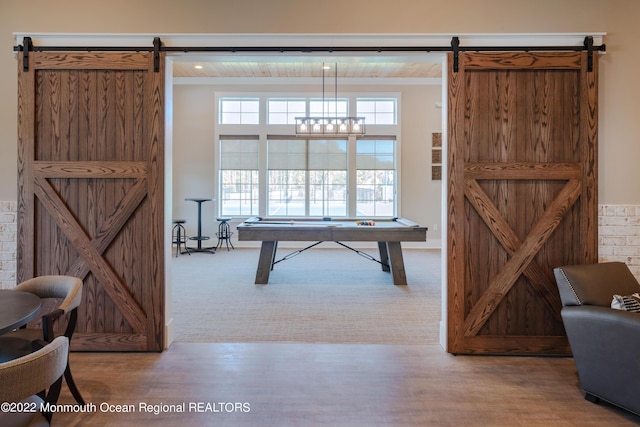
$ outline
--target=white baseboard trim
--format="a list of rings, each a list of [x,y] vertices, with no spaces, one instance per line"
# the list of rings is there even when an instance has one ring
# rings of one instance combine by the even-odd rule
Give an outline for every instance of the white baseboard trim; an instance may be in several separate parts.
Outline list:
[[[168,349],[173,342],[174,340],[174,332],[173,317],[170,317],[165,324],[164,331],[164,350]]]
[[[447,351],[447,329],[446,322],[442,320],[439,323],[439,342],[444,351]]]

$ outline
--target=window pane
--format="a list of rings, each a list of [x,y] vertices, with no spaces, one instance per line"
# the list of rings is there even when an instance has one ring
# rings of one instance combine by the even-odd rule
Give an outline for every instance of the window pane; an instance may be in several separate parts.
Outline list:
[[[356,159],[356,165],[358,169],[395,169],[395,140],[357,140]]]
[[[375,140],[358,140],[357,143],[357,154],[371,154],[375,153]]]
[[[259,124],[259,114],[257,113],[242,113],[241,124]]]
[[[292,125],[296,124],[296,117],[304,117],[306,113],[302,112],[288,112],[286,116],[286,123],[284,124],[292,124]]]
[[[242,101],[241,110],[244,113],[258,113],[259,111],[259,101],[255,100],[250,100],[252,101]]]
[[[309,214],[312,216],[347,216],[347,171],[309,171],[309,177],[310,182],[309,189]]]
[[[310,110],[310,115],[319,117],[326,113],[326,105],[323,111],[323,105],[322,101],[311,101],[309,106]]]
[[[223,112],[240,112],[241,110],[241,102],[238,100],[231,100],[223,99],[222,102],[222,108],[221,108]]]
[[[356,103],[357,115],[365,118],[367,124],[388,125],[393,125],[397,124],[396,114],[397,106],[397,99],[357,99]]]
[[[271,113],[280,112],[278,113],[287,112],[287,101],[270,100],[268,106],[269,104],[269,112]]]
[[[373,101],[358,101],[357,104],[357,110],[359,115],[366,113],[375,113],[376,109],[375,108],[375,102]]]
[[[241,98],[220,98],[219,102],[220,118],[220,124],[259,124],[259,99],[255,98],[249,98],[245,99]]]
[[[375,120],[375,124],[382,125],[394,125],[395,123],[395,115],[392,113],[377,113],[376,116]]]
[[[306,101],[297,99],[268,99],[268,124],[295,124],[295,117],[306,116]]]
[[[305,203],[306,199],[305,182],[306,171],[284,170],[270,170],[268,174],[269,178],[268,193],[268,215],[273,216],[305,216]]]
[[[268,140],[268,154],[267,159],[268,165],[268,169],[293,170],[307,169],[306,144],[306,140]]]
[[[380,170],[389,170],[394,169],[394,156],[392,155],[379,155],[375,156],[375,169]]]
[[[395,140],[386,140],[358,140],[356,152],[357,180],[356,184],[357,192],[356,198],[357,216],[367,217],[384,216],[395,216]]]
[[[387,100],[380,100],[376,102],[376,112],[379,113],[395,113],[395,101]]]
[[[331,100],[325,100],[324,105],[322,100],[311,100],[309,105],[310,107],[310,116],[320,117],[327,116],[348,116],[348,100],[344,99],[338,99],[337,101],[333,99]]]
[[[378,154],[394,154],[395,142],[394,140],[376,140],[374,141],[375,147],[375,152]]]
[[[288,111],[304,115],[306,112],[306,101],[302,101],[298,100],[299,101],[288,101]]]
[[[347,141],[343,140],[308,140],[308,147],[309,151],[308,156],[308,164],[307,168],[310,170],[347,170]]]
[[[377,170],[357,170],[357,198],[356,202],[357,208],[357,216],[361,217],[390,216],[395,216],[395,185],[394,183],[395,171]]]
[[[259,211],[259,199],[258,170],[225,170],[220,173],[221,191],[221,214],[232,216],[247,216],[258,215]]]
[[[221,139],[219,143],[220,157],[220,211],[221,215],[238,216],[259,215],[259,139]]]
[[[225,139],[220,141],[220,168],[224,170],[238,169],[241,170],[257,170],[259,167],[259,140],[227,140]]]
[[[241,118],[240,113],[233,113],[223,112],[221,116],[221,123],[224,124],[240,124],[240,122]]]

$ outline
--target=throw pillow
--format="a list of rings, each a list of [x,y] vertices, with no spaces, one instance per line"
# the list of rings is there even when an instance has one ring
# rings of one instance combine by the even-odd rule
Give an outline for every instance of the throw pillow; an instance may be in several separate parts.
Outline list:
[[[614,296],[611,304],[611,308],[633,312],[637,312],[640,313],[640,293],[635,293],[627,296],[615,295]]]

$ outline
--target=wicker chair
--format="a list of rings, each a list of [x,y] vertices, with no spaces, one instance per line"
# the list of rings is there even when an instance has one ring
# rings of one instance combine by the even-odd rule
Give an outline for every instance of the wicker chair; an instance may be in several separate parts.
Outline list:
[[[16,404],[15,411],[7,410],[0,411],[0,423],[3,427],[32,426],[50,425],[53,412],[39,412],[42,403],[47,403],[55,406],[59,397],[63,375],[67,366],[69,342],[66,337],[60,336],[39,350],[22,357],[0,364],[0,402],[9,402],[9,404]],[[24,408],[34,409],[33,411]]]
[[[20,283],[15,289],[19,291],[28,292],[36,295],[43,299],[53,298],[62,299],[60,305],[54,310],[42,316],[42,329],[36,329],[22,328],[0,337],[0,346],[2,350],[3,360],[24,356],[39,347],[38,343],[45,342],[49,343],[55,338],[54,331],[54,325],[68,313],[69,317],[64,333],[70,342],[77,324],[77,309],[81,302],[83,281],[76,277],[60,275],[46,275],[33,278]],[[84,400],[75,384],[68,363],[64,375],[71,393],[79,404],[84,405]]]

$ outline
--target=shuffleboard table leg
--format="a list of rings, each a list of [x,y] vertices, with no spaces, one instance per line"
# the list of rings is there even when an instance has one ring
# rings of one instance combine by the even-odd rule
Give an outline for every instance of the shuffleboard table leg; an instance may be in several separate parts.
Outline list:
[[[402,251],[400,242],[387,242],[387,245],[393,279],[395,285],[407,285],[406,275],[405,270],[403,259]]]
[[[389,272],[390,270],[388,256],[387,242],[378,242],[378,246],[379,250],[381,266],[383,271]]]
[[[260,252],[256,274],[255,284],[267,284],[272,266],[273,259],[276,246],[276,242],[272,241],[263,241]]]

